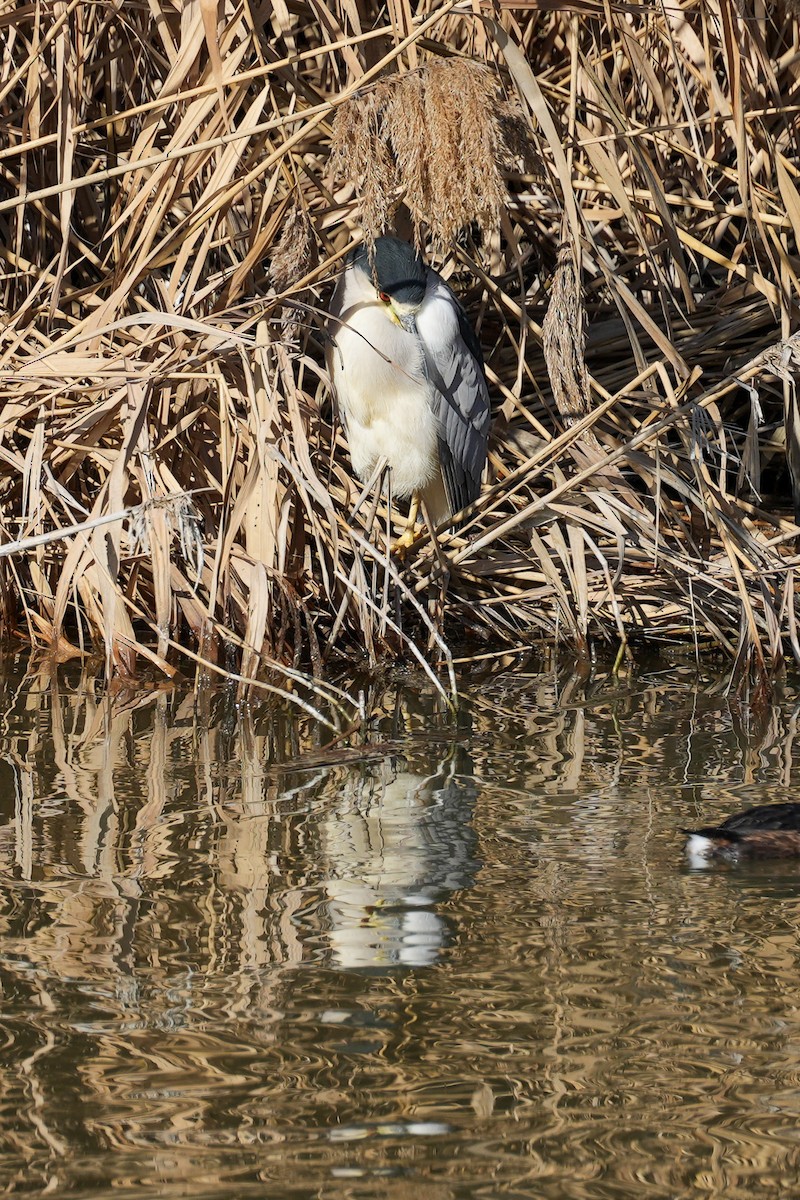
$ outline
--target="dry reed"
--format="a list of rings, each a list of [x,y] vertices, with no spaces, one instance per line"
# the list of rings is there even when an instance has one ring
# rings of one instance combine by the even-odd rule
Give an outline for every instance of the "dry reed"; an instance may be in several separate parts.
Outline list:
[[[663,7],[504,5],[499,20],[460,7],[396,4],[384,26],[381,7],[323,4],[268,9],[266,34],[247,9],[221,8],[215,24],[202,4],[118,8],[75,4],[0,8],[0,292],[4,314],[0,340],[0,620],[58,657],[101,650],[110,673],[134,675],[142,657],[171,674],[182,650],[252,686],[256,678],[327,706],[334,700],[318,681],[338,658],[411,655],[433,675],[455,635],[498,646],[563,636],[582,649],[606,640],[622,655],[636,639],[719,647],[764,677],[789,653],[799,660],[793,496],[800,497],[800,424],[797,420],[800,34],[793,6],[679,3]],[[332,274],[353,239],[389,228],[415,236],[458,289],[483,340],[496,408],[489,481],[465,529],[438,545],[425,538],[405,565],[386,556],[386,518],[377,495],[360,496],[327,394],[320,314]]]

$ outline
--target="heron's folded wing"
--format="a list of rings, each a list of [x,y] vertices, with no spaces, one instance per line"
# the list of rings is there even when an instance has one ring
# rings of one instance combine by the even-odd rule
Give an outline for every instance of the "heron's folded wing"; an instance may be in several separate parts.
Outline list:
[[[463,310],[454,294],[435,272],[430,272],[433,278],[425,304],[417,319],[417,325],[424,347],[426,372],[433,391],[432,402],[440,424],[439,447],[440,466],[451,510],[455,514],[479,495],[481,478],[486,459],[490,416],[490,403],[480,347]]]

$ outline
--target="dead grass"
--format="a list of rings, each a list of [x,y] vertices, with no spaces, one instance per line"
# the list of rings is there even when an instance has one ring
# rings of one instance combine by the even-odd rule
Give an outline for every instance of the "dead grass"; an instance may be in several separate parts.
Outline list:
[[[4,628],[62,656],[102,651],[110,674],[134,675],[141,655],[169,674],[186,651],[218,670],[283,688],[330,713],[333,693],[308,690],[341,657],[412,656],[437,678],[455,640],[499,646],[563,637],[585,650],[604,641],[622,656],[635,641],[682,640],[698,654],[716,646],[765,679],[788,653],[799,660],[793,497],[800,497],[800,425],[797,418],[800,38],[793,6],[679,3],[668,6],[503,6],[500,19],[455,6],[392,4],[389,24],[370,5],[219,10],[216,25],[205,5],[98,6],[77,1],[50,9],[0,5],[0,290],[4,314],[0,343],[0,615]],[[482,338],[496,410],[489,482],[462,533],[435,547],[427,540],[402,567],[386,557],[386,516],[375,494],[360,495],[327,396],[320,314],[331,277],[352,239],[392,227],[417,238],[458,289]]]

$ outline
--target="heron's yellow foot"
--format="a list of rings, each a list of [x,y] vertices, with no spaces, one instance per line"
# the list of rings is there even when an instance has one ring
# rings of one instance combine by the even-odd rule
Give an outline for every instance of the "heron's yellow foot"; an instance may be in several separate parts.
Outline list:
[[[416,526],[420,503],[420,496],[415,492],[412,497],[405,529],[392,546],[392,553],[402,559],[412,546],[417,537]]]
[[[413,526],[407,526],[403,533],[396,539],[392,546],[392,553],[401,559],[403,559],[412,546],[418,535]]]

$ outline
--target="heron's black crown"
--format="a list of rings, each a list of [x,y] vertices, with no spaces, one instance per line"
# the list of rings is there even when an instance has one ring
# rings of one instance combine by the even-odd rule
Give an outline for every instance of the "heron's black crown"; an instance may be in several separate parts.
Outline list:
[[[417,308],[423,303],[427,282],[427,269],[424,262],[413,246],[395,237],[381,236],[376,239],[374,249],[374,260],[371,265],[367,246],[362,244],[353,253],[351,262],[372,280],[378,292],[384,292],[405,306]]]

